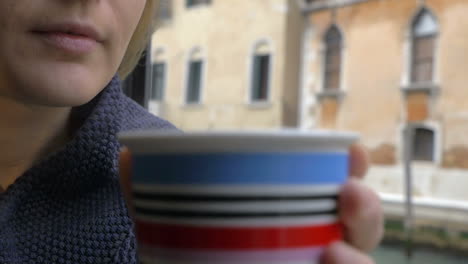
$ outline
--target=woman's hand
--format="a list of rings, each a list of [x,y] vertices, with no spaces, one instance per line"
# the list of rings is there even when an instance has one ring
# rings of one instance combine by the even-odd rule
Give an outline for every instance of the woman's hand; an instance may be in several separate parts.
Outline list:
[[[339,202],[340,214],[340,218],[345,227],[345,242],[338,242],[331,246],[325,253],[322,259],[322,264],[370,264],[374,262],[367,254],[377,246],[382,238],[383,234],[383,215],[379,197],[371,190],[362,184],[360,181],[366,174],[368,166],[368,158],[367,153],[362,146],[356,145],[351,147],[350,152],[350,171],[351,179],[345,186],[341,192]]]
[[[331,246],[325,253],[322,260],[322,264],[369,264],[374,262],[366,255],[377,246],[381,239],[383,234],[383,216],[378,196],[368,188],[361,184],[359,180],[366,174],[368,166],[368,159],[367,154],[363,147],[356,145],[350,148],[350,171],[351,179],[344,187],[340,195],[339,203],[340,211],[340,218],[345,227],[345,242],[338,242]],[[130,190],[131,158],[129,150],[125,148],[121,150],[120,163],[121,182],[125,196],[129,198],[131,194]],[[132,208],[130,207],[130,213],[132,213]]]

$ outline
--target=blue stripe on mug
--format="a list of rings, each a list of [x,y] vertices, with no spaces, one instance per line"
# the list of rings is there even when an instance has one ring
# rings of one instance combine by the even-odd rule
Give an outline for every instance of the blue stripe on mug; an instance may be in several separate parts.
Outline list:
[[[291,184],[339,184],[345,182],[348,174],[348,153],[341,153],[232,153],[188,154],[168,154],[134,155],[133,180],[136,184],[258,184],[280,184],[284,185]]]

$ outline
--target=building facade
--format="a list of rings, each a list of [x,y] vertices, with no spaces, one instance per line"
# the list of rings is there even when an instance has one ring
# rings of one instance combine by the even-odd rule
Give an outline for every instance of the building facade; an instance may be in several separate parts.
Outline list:
[[[295,0],[200,0],[196,1],[176,0],[162,0],[159,12],[161,21],[152,41],[151,59],[153,64],[153,90],[149,106],[150,111],[167,119],[184,130],[237,129],[267,129],[289,127],[296,127],[298,123],[298,100],[300,68],[300,52],[303,18],[300,7]]]
[[[367,181],[370,186],[382,193],[382,197],[388,201],[402,201],[405,183],[403,160],[404,156],[405,128],[412,133],[412,139],[407,146],[412,153],[414,184],[413,190],[418,203],[444,206],[448,204],[454,208],[466,211],[468,198],[468,82],[468,1],[462,0],[316,0],[304,2],[303,11],[307,20],[304,33],[303,66],[301,112],[300,126],[307,129],[322,128],[358,131],[362,136],[362,142],[370,149],[372,165]],[[441,220],[448,215],[440,215]]]

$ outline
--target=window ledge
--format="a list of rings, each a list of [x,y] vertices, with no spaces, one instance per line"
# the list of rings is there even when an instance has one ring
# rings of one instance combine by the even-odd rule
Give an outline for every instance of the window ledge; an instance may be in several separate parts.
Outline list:
[[[416,169],[425,169],[430,170],[434,169],[441,168],[441,164],[440,162],[436,160],[432,161],[424,161],[414,160],[412,161],[411,162],[411,166]],[[395,164],[398,166],[402,166],[401,167],[405,166],[405,162],[401,161]]]
[[[436,168],[440,166],[439,162],[435,161],[437,160],[431,161],[427,161],[413,160],[411,164],[412,164],[413,167],[424,169],[424,168],[428,169],[432,169]]]
[[[319,100],[322,100],[327,98],[331,98],[339,100],[341,100],[344,98],[345,94],[345,92],[340,89],[328,89],[317,93],[316,95]]]
[[[149,107],[154,109],[157,108],[163,108],[167,106],[166,102],[163,100],[157,100],[151,99],[147,102],[149,103]]]
[[[150,100],[148,104],[148,110],[152,113],[156,115],[163,116],[165,113],[167,108],[167,104],[163,101],[157,100]]]
[[[432,82],[426,82],[424,83],[418,83],[410,84],[406,86],[403,86],[401,89],[404,94],[408,94],[414,92],[425,92],[431,94],[436,94],[438,93],[440,89],[439,85],[436,84]]]
[[[249,102],[248,107],[252,109],[267,109],[272,107],[272,103],[268,101],[257,101],[253,102]]]
[[[188,110],[195,110],[203,108],[205,106],[201,103],[187,103],[183,105],[182,104],[182,108]]]
[[[303,13],[307,14],[313,12],[319,11],[324,9],[328,9],[336,7],[340,7],[359,3],[368,1],[370,0],[344,0],[336,1],[338,0],[333,1],[325,0],[317,0],[317,1],[309,3],[303,2],[303,6],[302,9]]]

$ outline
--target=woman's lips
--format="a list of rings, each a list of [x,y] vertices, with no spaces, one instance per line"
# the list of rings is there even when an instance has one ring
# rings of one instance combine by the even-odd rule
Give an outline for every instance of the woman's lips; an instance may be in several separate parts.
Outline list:
[[[40,26],[31,32],[38,36],[48,44],[65,52],[77,55],[83,55],[94,50],[98,44],[102,42],[102,36],[94,27],[89,24],[70,22],[62,22],[60,23],[56,23]]]
[[[78,55],[83,55],[89,53],[95,49],[98,44],[96,40],[90,37],[83,35],[78,35],[71,33],[50,31],[42,32],[33,32],[37,35],[42,39],[48,44],[56,48],[66,52]]]

